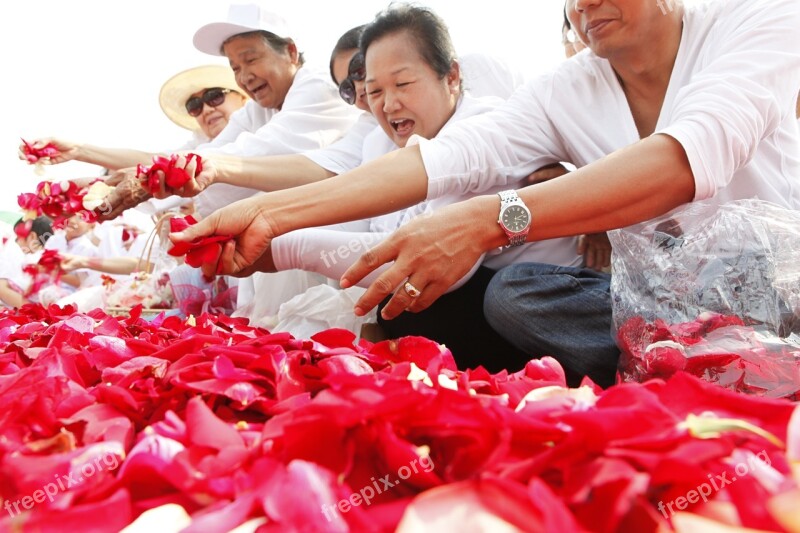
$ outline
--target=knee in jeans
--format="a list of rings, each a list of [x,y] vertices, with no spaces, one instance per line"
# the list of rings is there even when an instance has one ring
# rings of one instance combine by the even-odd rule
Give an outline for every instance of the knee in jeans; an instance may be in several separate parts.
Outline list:
[[[484,317],[495,331],[501,332],[509,326],[515,326],[523,316],[528,320],[535,311],[525,304],[527,299],[520,294],[518,286],[520,277],[505,275],[505,271],[500,271],[490,282],[485,293],[483,307]]]

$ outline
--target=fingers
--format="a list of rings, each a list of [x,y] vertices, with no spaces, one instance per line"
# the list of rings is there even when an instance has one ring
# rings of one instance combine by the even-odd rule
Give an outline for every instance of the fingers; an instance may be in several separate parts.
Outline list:
[[[408,272],[404,271],[396,262],[393,266],[384,272],[370,284],[367,290],[356,303],[354,311],[357,316],[363,316],[382,301],[406,280],[408,276]],[[399,296],[388,312],[384,310],[384,314],[390,313],[395,309],[400,308],[401,312],[411,301],[410,296],[404,291],[404,296]]]
[[[121,183],[126,176],[125,170],[118,170],[113,172],[110,176],[105,179],[105,183],[110,186],[115,186]],[[138,176],[135,177],[138,178]]]
[[[584,263],[587,268],[597,270],[601,270],[606,267],[610,266],[610,261],[611,251],[610,249],[589,244],[584,247],[583,256],[584,254]]]
[[[562,164],[552,164],[541,168],[534,172],[526,178],[527,184],[530,185],[550,180],[568,173],[568,171]]]
[[[238,267],[235,261],[235,244],[232,240],[223,244],[219,254],[214,261],[203,263],[200,268],[204,276],[208,280],[212,279],[219,275],[237,275]]]
[[[201,220],[195,224],[180,232],[169,233],[169,237],[172,242],[189,242],[195,239],[215,234],[219,226],[220,217],[219,212],[216,212]]]
[[[394,295],[381,312],[381,316],[388,320],[396,317],[408,308],[414,301],[413,290],[407,290],[406,284],[408,275],[396,264],[379,276],[356,303],[355,314],[360,317],[376,306],[394,291]],[[425,287],[420,279],[413,282],[409,280],[413,288],[421,294]]]
[[[390,238],[364,253],[356,262],[347,269],[340,280],[341,288],[347,288],[356,284],[372,272],[381,266],[396,259],[397,255],[397,249],[392,243],[393,239]],[[356,316],[362,316],[377,305],[401,283],[408,275],[401,271],[399,266],[395,264],[375,280],[356,304],[355,311]]]
[[[450,285],[444,278],[438,278],[426,285],[423,291],[422,289],[420,296],[411,303],[406,310],[416,313],[428,308],[431,305],[441,296],[446,292]]]

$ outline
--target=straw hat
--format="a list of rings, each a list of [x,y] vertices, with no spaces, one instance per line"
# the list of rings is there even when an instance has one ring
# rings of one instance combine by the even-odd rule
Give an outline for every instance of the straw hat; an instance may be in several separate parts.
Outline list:
[[[205,89],[217,87],[224,88],[243,94],[242,90],[236,84],[234,75],[230,67],[219,65],[205,65],[180,72],[165,82],[160,90],[159,103],[163,111],[169,119],[179,126],[192,131],[200,130],[197,120],[186,112],[185,104],[191,95]]]

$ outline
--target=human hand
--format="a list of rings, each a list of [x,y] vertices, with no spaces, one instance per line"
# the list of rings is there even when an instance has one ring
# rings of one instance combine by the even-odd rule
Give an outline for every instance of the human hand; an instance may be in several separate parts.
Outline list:
[[[345,288],[353,285],[384,264],[394,261],[393,265],[377,277],[356,304],[356,314],[361,316],[377,305],[390,293],[394,295],[381,312],[384,319],[392,319],[407,309],[416,313],[428,307],[471,269],[485,251],[508,239],[497,224],[492,225],[475,224],[476,220],[492,219],[487,212],[500,206],[492,197],[475,199],[444,207],[433,214],[419,217],[399,229],[378,245],[365,253],[342,276],[341,285]],[[406,290],[406,281],[420,292],[416,298]]]
[[[106,197],[101,206],[95,209],[98,214],[98,221],[107,221],[112,220],[120,215],[126,210],[136,206],[145,201],[151,197],[150,193],[141,186],[136,174],[136,169],[132,167],[128,169],[123,169],[115,172],[110,178],[106,180],[106,184],[115,186]]]
[[[610,262],[612,247],[609,239],[607,233],[603,232],[594,234],[582,235],[578,238],[577,253],[584,256],[584,263],[587,268],[593,269],[599,271],[611,265]]]
[[[159,184],[159,189],[153,193],[155,197],[161,199],[174,195],[185,197],[194,197],[216,181],[217,173],[217,169],[213,162],[205,157],[200,161],[199,156],[186,153],[187,154],[176,154],[170,157],[178,157],[174,163],[174,168],[182,170],[188,175],[188,181],[180,187],[168,187],[166,177],[163,171],[157,169],[155,175]],[[139,179],[144,179],[141,174]],[[200,172],[197,171],[199,166]]]
[[[70,272],[79,269],[88,268],[87,257],[68,254],[61,254],[61,260],[60,267],[62,271],[66,272]]]
[[[531,185],[554,179],[570,172],[562,165],[557,163],[555,164],[547,165],[535,171],[526,178],[525,179],[526,185]]]
[[[182,242],[189,242],[217,235],[229,235],[233,238],[224,244],[218,257],[203,263],[201,267],[204,274],[208,277],[220,274],[245,277],[259,271],[274,271],[270,245],[271,241],[278,233],[273,222],[268,215],[267,196],[261,196],[236,202],[211,214],[197,223],[180,232],[170,234],[169,238],[175,243]]]
[[[58,164],[73,160],[78,157],[80,145],[72,142],[53,138],[42,138],[31,141],[27,143],[32,149],[40,149],[44,148],[49,144],[59,152],[53,156],[40,158],[36,163],[49,164]],[[28,157],[25,152],[26,144],[24,141],[19,145],[18,156],[20,160],[28,161]]]

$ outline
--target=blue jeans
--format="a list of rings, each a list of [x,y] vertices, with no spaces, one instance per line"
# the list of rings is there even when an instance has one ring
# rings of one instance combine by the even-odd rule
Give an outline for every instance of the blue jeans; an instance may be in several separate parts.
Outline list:
[[[612,336],[612,310],[610,294],[610,275],[583,268],[564,267],[535,263],[522,263],[508,266],[497,272],[487,288],[484,303],[484,314],[491,327],[514,346],[528,354],[538,357],[549,355],[558,360],[565,369],[568,381],[573,384],[586,374],[599,385],[606,387],[614,383],[619,355],[619,350]]]

